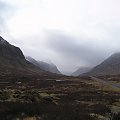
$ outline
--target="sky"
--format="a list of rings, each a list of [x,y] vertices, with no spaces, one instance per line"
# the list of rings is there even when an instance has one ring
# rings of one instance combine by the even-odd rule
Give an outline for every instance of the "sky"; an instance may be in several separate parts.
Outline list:
[[[92,67],[100,63],[105,59],[115,52],[120,52],[120,0],[0,0],[0,35],[4,37],[8,41],[13,44],[20,47],[25,55],[26,56],[30,56],[38,60],[50,62],[54,63],[58,68],[61,72],[66,74],[71,73],[81,67]]]

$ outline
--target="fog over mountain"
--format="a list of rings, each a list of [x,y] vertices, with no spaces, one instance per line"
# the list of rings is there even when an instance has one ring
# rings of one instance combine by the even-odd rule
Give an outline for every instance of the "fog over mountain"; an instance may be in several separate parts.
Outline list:
[[[26,59],[27,60],[36,66],[43,70],[48,71],[52,73],[61,74],[57,67],[52,63],[47,63],[43,61],[38,61],[33,58],[29,56],[27,56]]]
[[[26,56],[31,56],[36,59],[44,61],[45,60],[49,60],[57,66],[60,71],[65,74],[70,74],[74,72],[78,68],[83,67],[92,67],[97,65],[107,58],[113,53],[120,51],[120,18],[120,6],[119,8],[120,0],[13,0],[15,1],[9,0],[0,0],[0,35],[7,39],[11,43],[20,47]]]
[[[110,75],[115,75],[120,74],[120,53],[115,53],[113,54],[105,60],[102,62],[100,62],[102,63],[96,66],[91,70],[90,71],[83,74],[81,75],[95,76]]]
[[[11,77],[15,76],[19,77],[20,75],[21,77],[25,75],[44,75],[51,74],[43,70],[31,63],[26,60],[24,55],[20,48],[10,44],[10,43],[5,40],[0,36],[0,75],[2,80],[2,76],[4,80],[6,75],[8,77],[13,76]]]
[[[72,73],[72,76],[80,76],[80,75],[88,72],[93,68],[84,67],[82,67],[76,70],[76,71]]]

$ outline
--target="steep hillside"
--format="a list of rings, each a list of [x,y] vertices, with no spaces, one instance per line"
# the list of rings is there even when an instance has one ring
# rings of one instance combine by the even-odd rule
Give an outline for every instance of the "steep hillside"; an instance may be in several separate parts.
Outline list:
[[[30,75],[36,74],[38,75],[42,75],[44,76],[45,74],[49,74],[48,73],[42,70],[26,60],[20,48],[13,45],[12,45],[1,37],[0,38],[0,74],[1,78],[0,79],[2,79],[2,77],[7,77],[8,75],[11,76],[19,76],[17,77],[21,76]]]
[[[96,76],[107,75],[111,75],[120,74],[120,53],[116,53],[112,55],[107,59],[100,64],[93,68],[91,71],[84,74],[82,75],[87,75],[91,76],[89,75]]]

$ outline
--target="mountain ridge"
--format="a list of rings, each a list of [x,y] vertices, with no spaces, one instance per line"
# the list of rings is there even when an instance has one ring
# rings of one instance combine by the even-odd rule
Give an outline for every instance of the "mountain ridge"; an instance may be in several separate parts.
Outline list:
[[[88,72],[83,74],[83,75],[92,76],[98,76],[107,75],[111,75],[120,74],[120,53],[119,52],[112,54],[112,55],[98,65],[94,67],[91,71]]]
[[[35,65],[41,69],[52,73],[61,74],[57,67],[55,67],[57,66],[51,63],[52,64],[50,64],[43,61],[38,61],[33,58],[29,56],[27,56],[26,59],[27,60]]]
[[[12,76],[10,77],[14,76],[18,77],[22,76],[31,75],[40,75],[42,76],[50,74],[50,73],[43,70],[26,60],[24,55],[21,49],[20,48],[10,44],[10,43],[5,40],[0,36],[0,74],[1,78],[0,79],[3,77],[5,78],[7,76]]]

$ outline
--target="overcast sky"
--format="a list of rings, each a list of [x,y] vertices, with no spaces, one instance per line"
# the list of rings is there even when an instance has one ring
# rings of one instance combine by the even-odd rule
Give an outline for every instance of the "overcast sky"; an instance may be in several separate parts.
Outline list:
[[[113,53],[120,51],[120,0],[0,0],[0,34],[11,43],[16,45],[20,47],[26,56],[30,56],[38,60],[45,60],[50,61],[57,65],[60,71],[64,73],[69,73],[75,71],[78,67],[94,66],[98,64]]]

